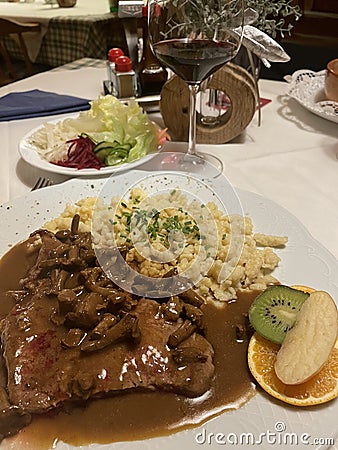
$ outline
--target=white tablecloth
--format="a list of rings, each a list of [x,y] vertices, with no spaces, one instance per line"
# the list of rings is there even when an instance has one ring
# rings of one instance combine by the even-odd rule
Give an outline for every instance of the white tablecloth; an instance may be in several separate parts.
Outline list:
[[[313,236],[338,257],[338,161],[336,155],[338,151],[338,125],[316,116],[304,109],[285,94],[286,83],[264,80],[260,80],[261,96],[273,100],[262,109],[262,126],[258,127],[256,117],[236,143],[208,147],[208,151],[216,154],[221,157],[224,163],[224,173],[235,186],[261,194],[275,201],[295,215],[307,228]],[[0,169],[0,203],[27,193],[38,177],[42,172],[28,165],[19,157],[18,146],[21,137],[30,130],[46,121],[46,117],[17,121],[0,123],[1,160]],[[95,99],[102,91],[102,82],[105,77],[105,68],[84,68],[78,70],[43,73],[0,89],[0,96],[8,92],[35,88]],[[56,182],[65,180],[64,176],[48,174]],[[174,149],[186,144],[170,143],[167,150]],[[156,120],[161,121],[160,115],[154,115]],[[54,116],[47,119],[61,118],[64,116]]]
[[[41,25],[41,29],[40,33],[25,33],[25,41],[30,59],[35,62],[41,46],[42,40],[47,31],[49,20],[56,17],[79,17],[97,16],[109,13],[109,4],[108,0],[77,0],[77,4],[73,7],[67,8],[60,8],[58,4],[47,4],[42,0],[36,0],[33,2],[0,2],[0,16],[4,18],[15,20],[25,23],[30,22],[37,22]]]

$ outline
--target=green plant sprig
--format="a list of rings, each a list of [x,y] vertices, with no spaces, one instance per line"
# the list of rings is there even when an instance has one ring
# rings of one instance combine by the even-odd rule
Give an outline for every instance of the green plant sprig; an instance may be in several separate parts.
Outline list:
[[[253,8],[258,14],[258,19],[252,25],[274,38],[276,38],[279,34],[282,38],[286,34],[290,35],[293,27],[293,21],[298,21],[302,14],[299,5],[294,4],[293,0],[245,0],[246,8]],[[290,20],[286,20],[287,17]]]
[[[167,27],[167,31],[162,33],[164,38],[173,37],[173,33],[182,35],[191,35],[207,37],[212,39],[217,31],[221,29],[231,16],[235,16],[234,12],[239,0],[173,0],[169,3],[163,1],[163,7],[168,8]],[[298,21],[302,14],[299,5],[294,4],[294,0],[244,0],[244,7],[254,9],[258,14],[258,18],[252,25],[274,38],[278,36],[284,37],[286,33],[290,36],[294,21]]]
[[[167,31],[163,33],[164,38],[172,37],[177,35],[195,37],[197,36],[205,38],[213,39],[217,32],[223,28],[225,23],[229,27],[229,18],[234,21],[238,0],[172,0],[168,8]]]

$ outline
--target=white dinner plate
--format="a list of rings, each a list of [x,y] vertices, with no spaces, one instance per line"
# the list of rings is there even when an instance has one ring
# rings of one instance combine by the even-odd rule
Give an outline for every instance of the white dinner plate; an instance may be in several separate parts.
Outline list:
[[[331,448],[329,439],[336,439],[338,435],[338,399],[323,405],[315,407],[300,408],[289,406],[272,398],[258,389],[258,394],[243,407],[238,410],[224,413],[198,427],[173,434],[169,436],[142,440],[102,445],[93,444],[80,449],[101,450],[105,449],[160,450],[215,448],[222,448],[216,437],[227,444],[225,447],[238,448],[287,449],[326,449]],[[240,189],[236,190],[243,212],[252,218],[255,232],[277,235],[287,235],[289,240],[286,247],[276,251],[281,258],[280,265],[274,274],[282,283],[307,285],[328,291],[334,298],[338,299],[338,287],[337,282],[338,262],[334,256],[309,234],[303,225],[289,212],[267,198]],[[5,204],[0,207],[1,222],[0,247],[0,255],[4,254],[12,245],[28,236],[28,234],[62,212],[67,202],[73,203],[82,198],[95,195],[101,192],[107,181],[102,179],[88,180],[75,179],[62,184],[35,191]],[[133,185],[137,179],[149,175],[149,190],[154,189],[154,176],[160,178],[162,186],[172,187],[177,181],[175,173],[163,173],[151,174],[137,170],[131,173],[125,172],[109,179],[114,195],[123,196],[127,187]],[[56,449],[74,449],[71,445],[59,442]],[[233,444],[249,438],[254,445]],[[228,206],[228,213],[232,213],[232,205]],[[143,185],[147,191],[147,180]],[[184,182],[183,188],[188,185]],[[226,202],[226,198],[221,199]]]
[[[37,131],[43,127],[39,126],[31,130],[23,136],[19,143],[19,152],[24,161],[37,168],[47,171],[60,174],[67,175],[71,177],[90,176],[103,176],[127,170],[133,169],[149,161],[163,149],[163,145],[156,151],[134,161],[113,166],[109,166],[98,169],[76,169],[53,164],[42,158],[37,151],[37,149],[31,139],[32,135]],[[60,119],[50,121],[50,123],[56,123],[60,121]],[[68,116],[71,117],[78,117],[77,116]]]
[[[338,123],[338,102],[327,100],[324,90],[325,74],[325,70],[319,72],[315,72],[310,70],[298,70],[290,76],[286,76],[285,79],[290,83],[287,91],[288,95],[295,99],[300,104],[308,110],[317,115],[333,122]]]

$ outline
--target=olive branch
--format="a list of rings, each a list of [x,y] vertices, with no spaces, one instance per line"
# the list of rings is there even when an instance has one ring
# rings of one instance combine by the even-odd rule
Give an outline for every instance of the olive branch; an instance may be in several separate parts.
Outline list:
[[[293,0],[245,0],[246,7],[254,9],[258,14],[258,18],[252,25],[276,39],[279,34],[282,38],[286,34],[290,35],[292,30],[294,21],[298,21],[302,14],[299,5],[295,5]]]
[[[213,39],[219,30],[229,27],[233,27],[236,23],[237,16],[236,15],[237,11],[236,7],[241,0],[174,0],[164,6],[168,8],[167,21],[167,31],[162,33],[165,38],[179,35],[184,36],[196,37]]]
[[[164,38],[172,37],[175,35],[189,35],[202,37],[212,39],[219,30],[227,27],[230,28],[242,25],[238,15],[236,17],[236,9],[240,0],[173,0],[170,2],[163,1],[163,7],[167,9],[167,30],[162,32]],[[286,34],[290,34],[293,27],[293,22],[298,21],[302,14],[299,5],[295,5],[293,0],[244,0],[244,7],[254,9],[257,13],[258,18],[252,25],[274,38],[278,35],[283,36]]]

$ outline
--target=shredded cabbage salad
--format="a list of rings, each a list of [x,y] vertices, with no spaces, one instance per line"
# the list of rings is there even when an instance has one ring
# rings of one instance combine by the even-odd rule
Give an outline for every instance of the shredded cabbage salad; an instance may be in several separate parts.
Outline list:
[[[125,159],[119,163],[133,161],[157,150],[158,146],[164,142],[168,136],[165,130],[161,130],[157,125],[150,121],[147,115],[135,101],[131,101],[127,104],[120,101],[112,95],[104,95],[91,102],[91,108],[87,111],[80,112],[78,117],[65,119],[56,123],[46,123],[30,137],[30,142],[41,157],[50,162],[66,161],[70,141],[82,135],[88,136],[95,142],[111,142],[123,146],[127,145],[129,149]]]

